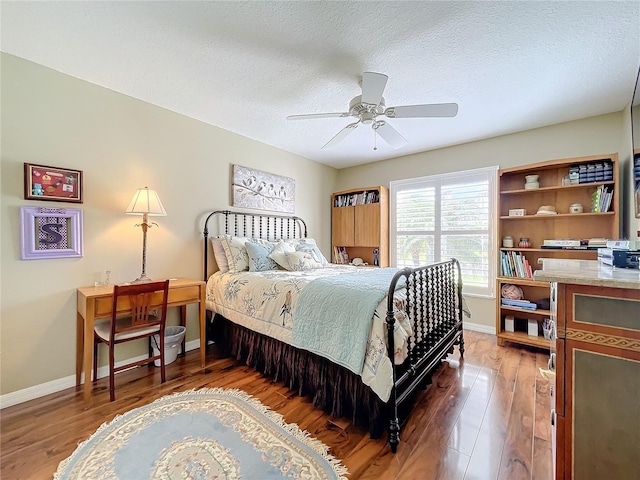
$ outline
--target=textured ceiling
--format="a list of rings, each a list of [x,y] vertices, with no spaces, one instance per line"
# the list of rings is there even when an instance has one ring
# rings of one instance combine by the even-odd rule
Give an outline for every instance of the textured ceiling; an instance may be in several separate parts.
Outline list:
[[[54,69],[322,163],[340,168],[621,110],[630,103],[640,62],[640,1],[604,2],[312,2],[116,2],[1,2],[1,50]],[[456,118],[394,119],[388,120],[409,142],[395,151],[379,138],[374,152],[374,130],[362,125],[334,149],[320,150],[323,145],[353,119],[335,118],[290,122],[284,118],[292,114],[347,111],[349,100],[361,93],[360,82],[363,71],[381,72],[390,76],[384,95],[387,106],[452,102],[460,104]]]

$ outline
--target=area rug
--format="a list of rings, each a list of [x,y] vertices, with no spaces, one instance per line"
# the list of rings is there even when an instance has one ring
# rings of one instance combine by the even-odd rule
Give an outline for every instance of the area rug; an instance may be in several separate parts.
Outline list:
[[[187,391],[163,397],[150,404],[127,412],[102,425],[89,439],[81,443],[70,457],[59,464],[54,480],[118,479],[122,480],[173,479],[254,479],[258,480],[279,479],[337,479],[346,480],[347,470],[338,460],[328,453],[328,447],[295,425],[285,423],[282,416],[241,390],[216,388]]]

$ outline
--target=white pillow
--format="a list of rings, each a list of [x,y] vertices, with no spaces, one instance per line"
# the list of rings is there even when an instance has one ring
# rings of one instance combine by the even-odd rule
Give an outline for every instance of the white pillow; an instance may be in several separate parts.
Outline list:
[[[228,261],[222,244],[220,239],[216,237],[212,237],[211,240],[214,256],[218,268],[221,273],[225,273],[229,271]]]
[[[290,271],[300,271],[318,268],[323,268],[322,264],[316,260],[314,256],[311,252],[299,251],[294,250],[292,246],[282,241],[280,241],[274,248],[273,252],[268,255],[268,256],[284,269]]]
[[[223,247],[228,264],[229,272],[235,273],[247,270],[249,270],[249,257],[244,243],[250,240],[250,239],[243,237],[236,237],[229,235],[219,235],[218,237],[220,240]]]
[[[272,254],[280,254],[286,252],[295,252],[295,247],[291,244],[283,240],[281,240],[276,242],[273,249]]]
[[[317,246],[315,239],[304,237],[306,238],[287,239],[283,241],[289,245],[292,245],[296,251],[304,251],[312,253],[316,261],[320,263],[324,266],[330,265],[328,261]]]

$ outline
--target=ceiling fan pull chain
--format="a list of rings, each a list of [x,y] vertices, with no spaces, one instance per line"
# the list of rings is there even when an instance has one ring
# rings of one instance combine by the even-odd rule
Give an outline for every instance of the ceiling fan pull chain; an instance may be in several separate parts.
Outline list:
[[[374,146],[373,150],[376,151],[377,149],[377,132],[375,128],[373,129],[374,133]]]

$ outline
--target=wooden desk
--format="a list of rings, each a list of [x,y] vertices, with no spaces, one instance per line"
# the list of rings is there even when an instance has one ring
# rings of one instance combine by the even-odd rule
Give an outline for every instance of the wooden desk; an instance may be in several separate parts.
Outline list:
[[[92,374],[94,327],[95,319],[110,318],[112,314],[113,292],[113,285],[95,287],[82,287],[77,289],[77,327],[76,350],[76,386],[80,385],[82,369],[85,373],[84,390],[84,400],[90,399],[92,388]],[[167,307],[181,307],[181,323],[184,327],[186,320],[186,305],[194,303],[199,304],[200,352],[201,368],[205,367],[206,341],[205,314],[206,310],[206,290],[204,281],[185,279],[170,280]],[[120,313],[125,315],[131,311],[124,308]]]

